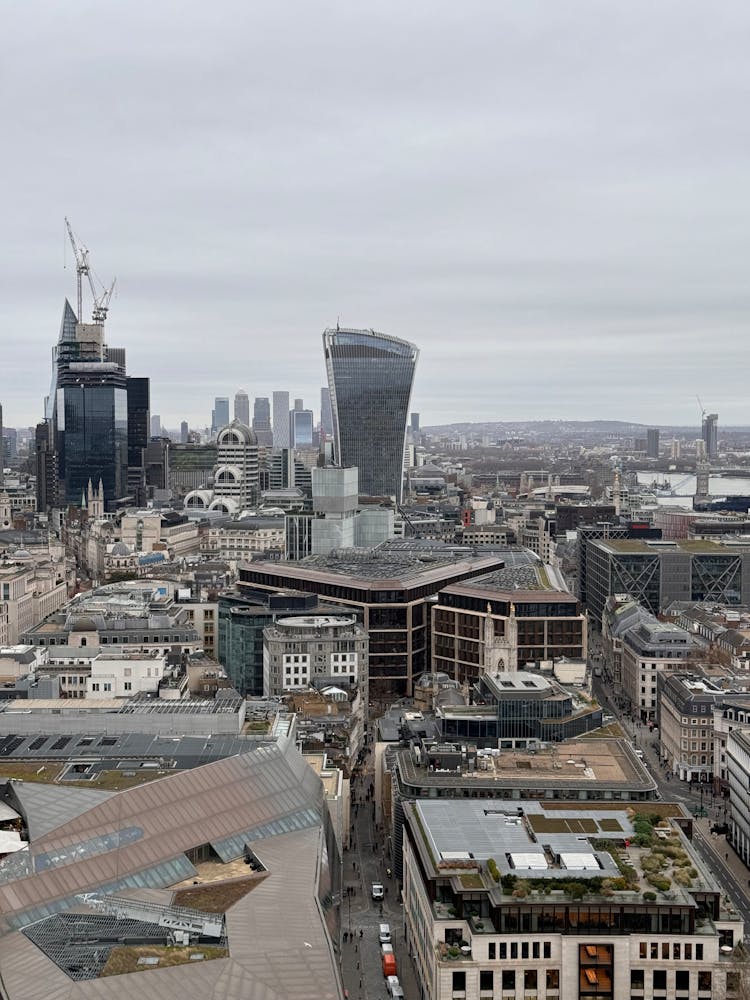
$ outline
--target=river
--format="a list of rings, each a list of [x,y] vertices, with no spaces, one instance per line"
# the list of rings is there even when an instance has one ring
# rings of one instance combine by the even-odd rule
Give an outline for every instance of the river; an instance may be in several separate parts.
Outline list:
[[[678,488],[679,496],[657,496],[658,505],[677,506],[692,509],[692,501],[696,486],[696,478],[693,474],[686,476],[682,473],[656,473],[652,470],[642,470],[636,472],[638,483],[649,488],[653,481],[666,482],[673,488]],[[713,496],[730,496],[735,495],[750,496],[750,475],[746,478],[727,478],[716,475],[711,475],[709,481],[709,493]]]

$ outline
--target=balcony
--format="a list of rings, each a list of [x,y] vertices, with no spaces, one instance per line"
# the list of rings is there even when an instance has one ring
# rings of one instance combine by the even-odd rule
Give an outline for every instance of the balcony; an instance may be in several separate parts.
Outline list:
[[[461,942],[461,944],[452,945],[445,942],[437,942],[437,952],[439,961],[451,962],[472,961],[471,946],[466,942]]]

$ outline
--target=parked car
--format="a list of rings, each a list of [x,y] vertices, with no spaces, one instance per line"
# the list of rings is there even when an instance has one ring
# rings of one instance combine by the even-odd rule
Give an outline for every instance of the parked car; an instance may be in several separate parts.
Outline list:
[[[373,900],[379,901],[384,899],[384,886],[379,883],[373,883],[371,889],[371,895]]]

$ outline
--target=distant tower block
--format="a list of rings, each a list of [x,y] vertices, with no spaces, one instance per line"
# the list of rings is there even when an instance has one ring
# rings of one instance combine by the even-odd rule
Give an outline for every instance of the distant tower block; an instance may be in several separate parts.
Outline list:
[[[709,496],[709,489],[710,467],[709,463],[705,461],[699,461],[696,466],[696,490],[695,497],[705,498]]]

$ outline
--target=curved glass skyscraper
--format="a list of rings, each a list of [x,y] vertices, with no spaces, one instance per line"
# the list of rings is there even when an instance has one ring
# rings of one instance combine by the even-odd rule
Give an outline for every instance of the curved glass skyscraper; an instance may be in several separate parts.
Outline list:
[[[331,399],[335,462],[342,467],[356,466],[359,471],[359,493],[370,496],[394,496],[400,503],[402,494],[402,480],[406,427],[418,351],[414,344],[375,331],[336,328],[326,330],[323,335],[325,358]]]

